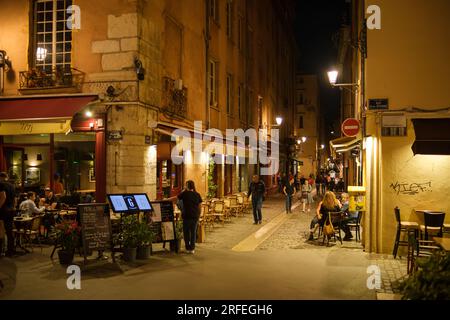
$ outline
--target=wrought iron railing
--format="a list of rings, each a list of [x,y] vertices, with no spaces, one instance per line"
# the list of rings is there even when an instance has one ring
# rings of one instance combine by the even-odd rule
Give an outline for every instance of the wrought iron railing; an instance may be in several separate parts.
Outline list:
[[[187,117],[187,87],[176,88],[176,81],[168,77],[164,77],[163,80],[162,108],[162,111],[172,117],[185,118]]]
[[[71,67],[69,70],[53,69],[52,72],[45,72],[40,69],[36,68],[28,71],[23,71],[19,72],[19,89],[40,89],[63,88],[74,88],[81,91],[81,87],[84,80],[85,74],[77,69]]]

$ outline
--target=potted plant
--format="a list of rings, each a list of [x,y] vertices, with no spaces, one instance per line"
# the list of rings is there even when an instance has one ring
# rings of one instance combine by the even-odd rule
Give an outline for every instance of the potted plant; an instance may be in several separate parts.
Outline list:
[[[403,295],[401,299],[408,300],[450,300],[450,253],[441,252],[437,252],[428,258],[422,259],[417,259],[418,270],[411,275],[404,281],[399,284],[399,287]]]
[[[207,179],[208,185],[207,198],[210,199],[216,197],[217,189],[217,185],[214,180],[215,163],[212,157],[211,157],[209,162],[208,169],[208,174]]]
[[[60,264],[64,265],[68,265],[72,263],[74,255],[75,248],[79,247],[80,243],[80,238],[81,228],[79,227],[77,222],[64,221],[56,226],[58,233],[58,242],[61,246],[61,250],[58,250],[58,255]]]
[[[153,232],[148,224],[144,221],[143,221],[138,224],[137,231],[137,259],[148,259],[151,254],[151,244],[153,240],[154,236]]]
[[[123,218],[121,235],[123,248],[123,257],[124,261],[133,262],[136,260],[137,250],[137,236],[139,225],[138,219],[137,219],[136,215],[130,215]]]

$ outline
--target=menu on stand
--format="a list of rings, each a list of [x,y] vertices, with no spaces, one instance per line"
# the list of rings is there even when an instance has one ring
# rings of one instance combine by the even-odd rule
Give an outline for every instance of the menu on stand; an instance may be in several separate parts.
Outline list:
[[[109,208],[108,204],[80,204],[78,207],[79,220],[81,225],[81,230],[82,242],[85,254],[90,253],[95,250],[103,250],[111,248],[111,228]]]
[[[154,243],[175,240],[174,215],[173,209],[173,205],[171,201],[160,201],[158,202],[152,202],[151,205],[153,207],[153,211],[151,217],[152,222],[150,226],[155,236]]]

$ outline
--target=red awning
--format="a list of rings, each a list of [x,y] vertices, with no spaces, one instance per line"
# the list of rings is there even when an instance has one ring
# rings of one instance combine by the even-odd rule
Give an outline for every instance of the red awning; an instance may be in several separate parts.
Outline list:
[[[81,110],[85,106],[92,101],[99,97],[96,95],[64,95],[66,96],[42,97],[12,97],[0,98],[0,121],[27,120],[63,119],[72,118],[74,114]]]

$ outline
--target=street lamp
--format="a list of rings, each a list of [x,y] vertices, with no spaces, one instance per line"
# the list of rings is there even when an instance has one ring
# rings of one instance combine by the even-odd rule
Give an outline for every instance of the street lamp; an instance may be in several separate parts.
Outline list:
[[[332,70],[327,72],[328,76],[328,79],[332,87],[356,87],[356,90],[359,86],[359,84],[357,83],[343,83],[339,84],[338,85],[337,80],[339,73],[337,70]]]
[[[306,142],[307,138],[306,137],[302,137],[301,139],[303,143]]]
[[[277,116],[275,120],[276,120],[276,124],[279,126],[282,124],[283,120],[284,119],[280,116]]]
[[[323,144],[321,144],[320,148],[323,150],[325,147],[325,145]]]

